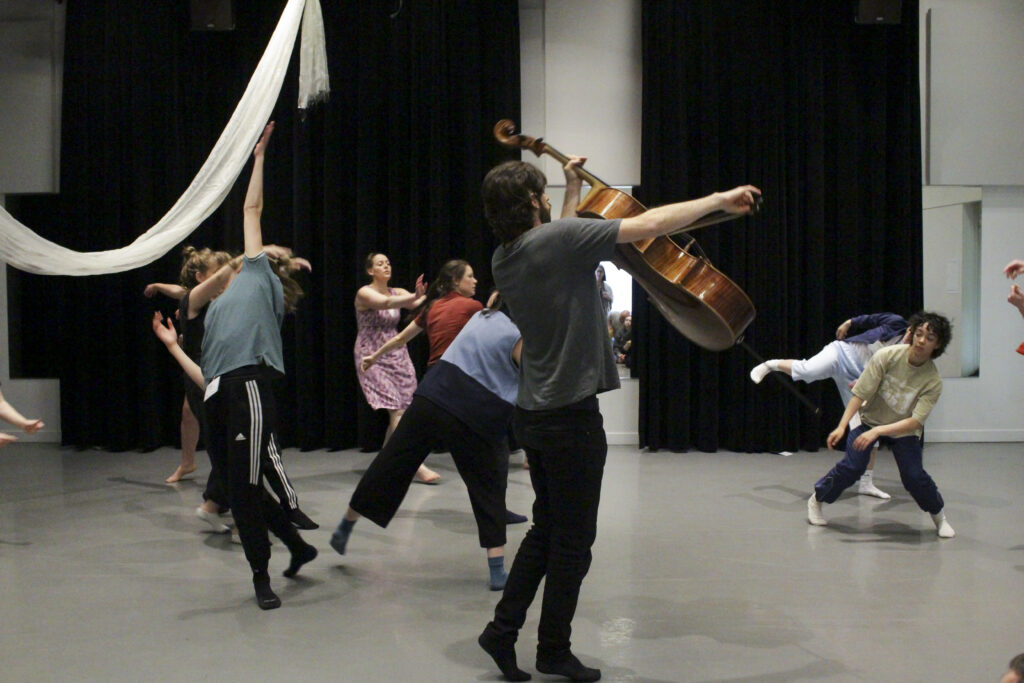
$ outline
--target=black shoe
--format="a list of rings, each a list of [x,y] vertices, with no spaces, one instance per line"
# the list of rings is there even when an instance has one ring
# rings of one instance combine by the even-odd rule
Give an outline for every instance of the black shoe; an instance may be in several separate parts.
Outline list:
[[[587,682],[598,681],[601,677],[600,669],[585,667],[569,650],[557,655],[542,657],[539,653],[536,662],[536,668],[541,673],[564,676],[572,681]]]
[[[478,638],[478,643],[486,653],[490,655],[507,680],[512,681],[528,681],[532,679],[530,674],[517,667],[514,645],[503,642],[492,635],[488,627]]]
[[[275,609],[281,607],[281,600],[273,591],[270,586],[269,578],[264,571],[260,576],[254,576],[253,582],[258,606],[263,610]]]
[[[283,572],[283,576],[289,578],[293,578],[298,572],[303,565],[311,561],[317,557],[318,553],[317,549],[311,545],[307,544],[300,551],[292,553],[290,562],[288,568]]]
[[[287,511],[287,514],[290,521],[295,527],[304,530],[311,530],[318,529],[320,526],[311,519],[299,508],[295,508]]]
[[[506,509],[505,516],[506,524],[517,524],[524,523],[528,521],[528,516],[518,514]]]

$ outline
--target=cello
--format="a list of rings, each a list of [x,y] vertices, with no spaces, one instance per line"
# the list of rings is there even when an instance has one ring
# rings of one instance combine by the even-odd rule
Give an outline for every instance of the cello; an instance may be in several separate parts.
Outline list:
[[[711,264],[693,237],[686,235],[687,243],[681,247],[671,236],[667,235],[617,245],[613,263],[631,275],[646,291],[651,301],[669,323],[689,340],[708,350],[721,351],[741,342],[743,333],[757,314],[753,303],[742,289]],[[576,167],[576,172],[592,187],[577,206],[577,216],[611,219],[634,217],[648,209],[627,193],[609,186],[583,167]],[[565,165],[570,159],[541,139],[515,133],[515,123],[504,118],[496,123],[493,133],[499,143],[507,147],[531,149],[537,156],[548,154]],[[741,217],[724,211],[713,211],[675,234]],[[761,198],[759,194],[752,212],[760,208]]]

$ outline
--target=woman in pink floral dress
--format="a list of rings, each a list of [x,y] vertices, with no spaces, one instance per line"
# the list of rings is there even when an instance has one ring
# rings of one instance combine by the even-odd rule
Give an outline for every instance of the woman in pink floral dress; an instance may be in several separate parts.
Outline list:
[[[364,372],[359,369],[362,358],[372,353],[396,334],[400,315],[398,309],[414,309],[423,302],[426,288],[421,274],[417,279],[414,292],[390,287],[391,265],[386,255],[372,252],[366,259],[364,267],[372,281],[358,290],[355,300],[358,332],[354,350],[354,358],[358,378],[365,397],[373,410],[382,409],[388,410],[389,423],[384,442],[389,439],[405,410],[410,404],[417,385],[415,370],[405,346],[381,356],[375,364]],[[428,483],[436,482],[441,476],[422,464],[416,474],[416,479]]]

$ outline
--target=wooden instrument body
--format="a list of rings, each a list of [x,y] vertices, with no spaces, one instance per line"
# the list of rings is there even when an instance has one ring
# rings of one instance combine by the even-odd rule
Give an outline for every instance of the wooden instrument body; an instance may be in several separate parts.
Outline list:
[[[733,346],[756,316],[756,309],[747,294],[705,258],[689,253],[688,248],[680,247],[671,236],[662,236],[631,243],[617,244],[613,263],[630,274],[648,294],[652,302],[670,324],[686,337],[701,347],[714,351],[724,350]],[[594,187],[579,204],[577,212],[580,216],[606,218],[626,218],[642,214],[646,209],[631,196],[615,188]]]
[[[680,247],[671,236],[666,235],[630,243],[616,245],[615,265],[629,273],[647,292],[652,302],[673,327],[696,344],[712,351],[724,350],[736,344],[757,313],[753,304],[745,292],[711,264],[705,257],[691,254],[688,247]],[[632,218],[645,212],[646,208],[629,194],[609,186],[584,168],[578,166],[575,171],[592,186],[577,208],[577,215],[605,219]],[[501,144],[513,148],[528,148],[539,156],[547,153],[565,165],[569,158],[542,140],[515,133],[515,123],[504,118],[494,126],[494,135]],[[735,218],[739,215],[716,211],[685,227],[689,230]]]

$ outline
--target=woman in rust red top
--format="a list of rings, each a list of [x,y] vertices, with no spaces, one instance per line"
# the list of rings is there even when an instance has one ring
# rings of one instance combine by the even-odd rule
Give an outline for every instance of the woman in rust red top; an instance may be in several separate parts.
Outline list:
[[[484,306],[474,298],[477,281],[470,265],[465,260],[453,259],[443,265],[438,275],[428,288],[425,301],[415,319],[411,322],[397,335],[393,337],[371,354],[362,358],[361,369],[364,372],[375,364],[380,357],[406,344],[423,331],[427,331],[430,352],[428,362],[428,368],[436,363],[469,319]]]

